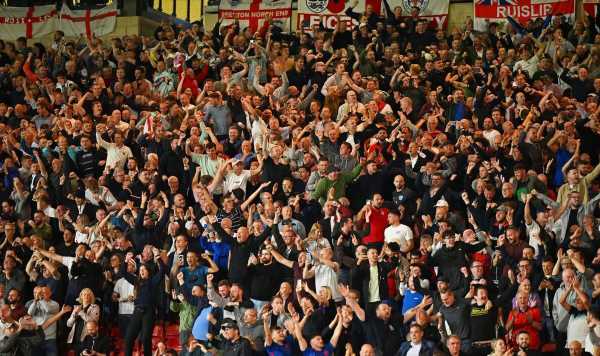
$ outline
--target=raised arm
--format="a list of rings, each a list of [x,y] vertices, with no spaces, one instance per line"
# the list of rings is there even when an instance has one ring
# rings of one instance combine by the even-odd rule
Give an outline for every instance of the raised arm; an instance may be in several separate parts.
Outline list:
[[[64,258],[64,256],[59,255],[45,250],[43,249],[37,249],[36,251],[40,253],[43,256],[47,258],[62,264],[64,264],[63,260]]]
[[[332,336],[330,342],[333,347],[336,347],[337,344],[341,335],[343,327],[342,317],[340,312],[339,310],[336,316],[337,322],[337,323]]]
[[[301,323],[303,325],[306,320],[308,317],[308,315],[304,315],[303,322],[299,323],[295,323],[294,328],[294,333],[299,345],[300,350],[303,352],[308,348],[308,344],[305,338],[303,337],[302,332],[302,328]]]
[[[244,212],[248,206],[252,203],[261,192],[263,189],[270,185],[271,182],[265,182],[260,185],[258,189],[257,189],[241,204],[240,209]]]

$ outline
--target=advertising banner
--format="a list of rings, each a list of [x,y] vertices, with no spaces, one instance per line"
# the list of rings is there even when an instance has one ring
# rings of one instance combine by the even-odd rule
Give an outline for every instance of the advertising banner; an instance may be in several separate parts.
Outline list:
[[[310,28],[314,25],[319,24],[322,18],[325,27],[331,29],[336,26],[338,20],[347,22],[348,28],[352,28],[358,24],[358,21],[347,16],[345,12],[352,2],[343,0],[298,0],[297,23],[298,29],[303,28]],[[388,0],[389,7],[392,11],[397,7],[402,8],[402,13],[408,16],[414,7],[419,8],[419,17],[428,19],[434,22],[435,26],[445,27],[447,24],[449,0]],[[382,0],[359,0],[353,11],[359,13],[363,13],[366,7],[370,5],[376,13],[384,14],[385,10],[385,5]]]
[[[506,18],[510,17],[522,25],[525,25],[529,20],[539,18],[545,18],[550,15],[555,16],[560,15],[564,15],[568,17],[574,16],[575,12],[575,0],[478,0],[475,4],[475,29],[482,31],[486,29],[489,22],[503,23],[507,21]]]
[[[265,19],[268,15],[272,19],[273,23],[285,31],[289,32],[292,12],[292,0],[269,0],[265,1],[257,0],[221,0],[219,7],[219,18],[221,21],[221,26],[228,26],[238,20],[242,29],[248,27],[255,31],[259,29],[264,25]]]

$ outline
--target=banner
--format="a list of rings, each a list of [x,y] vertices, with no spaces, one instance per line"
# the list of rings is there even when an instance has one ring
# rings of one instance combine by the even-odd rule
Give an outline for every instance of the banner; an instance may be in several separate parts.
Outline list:
[[[337,16],[339,15],[340,21],[345,21],[349,29],[358,25],[358,21],[345,15],[345,11],[353,1],[351,0],[298,0],[297,23],[298,29],[304,28],[307,29],[319,24],[322,16],[326,28],[333,29],[337,23]],[[419,7],[419,18],[429,19],[434,22],[435,26],[446,27],[448,15],[449,0],[387,0],[392,11],[397,7],[401,8],[403,14],[409,16],[413,7]],[[364,13],[366,6],[370,5],[376,13],[384,14],[385,10],[385,6],[382,0],[359,0],[353,11],[360,14]]]
[[[90,10],[72,10],[67,6],[63,6],[62,10],[58,18],[58,29],[62,30],[66,36],[78,36],[84,34],[89,38],[93,33],[97,36],[102,36],[113,32],[116,26],[116,18],[118,14],[116,7],[116,1],[113,1],[111,5],[108,5],[100,9]]]
[[[337,15],[341,21],[346,22],[349,29],[359,25],[357,21],[345,15],[345,11],[354,0],[298,0],[297,23],[298,29],[304,28],[309,29],[316,25],[318,25],[322,17],[325,28],[333,29],[337,23]],[[381,0],[359,0],[353,11],[363,13],[367,5],[371,5],[376,12],[380,14],[382,6]]]
[[[221,21],[221,26],[227,26],[232,24],[235,20],[239,21],[241,30],[248,27],[255,31],[261,28],[264,24],[266,15],[269,15],[272,20],[273,24],[279,27],[284,31],[289,31],[292,11],[291,6],[293,1],[289,0],[222,0],[219,6],[219,18]]]
[[[594,17],[595,17],[598,10],[600,6],[600,0],[583,0],[583,6],[586,13]]]
[[[4,40],[13,41],[20,37],[33,38],[43,36],[53,32],[56,26],[55,22],[57,13],[55,5],[47,5],[43,6],[19,7],[0,7],[0,39]]]
[[[0,39],[13,41],[20,37],[35,38],[50,34],[57,30],[62,30],[66,36],[79,36],[83,34],[90,37],[92,32],[99,36],[108,34],[115,30],[117,13],[115,1],[112,4],[100,9],[88,10],[72,10],[66,5],[62,7],[61,12],[57,12],[55,5],[23,7],[0,7]]]
[[[501,23],[506,22],[506,17],[511,17],[524,26],[529,20],[539,18],[545,18],[550,15],[564,15],[568,17],[574,16],[575,12],[575,0],[480,0],[475,3],[475,29],[482,31],[486,29],[488,22],[496,22]]]
[[[402,8],[402,14],[410,15],[414,7],[419,8],[418,18],[428,19],[435,28],[446,28],[448,23],[449,0],[387,0],[393,12],[396,7]]]

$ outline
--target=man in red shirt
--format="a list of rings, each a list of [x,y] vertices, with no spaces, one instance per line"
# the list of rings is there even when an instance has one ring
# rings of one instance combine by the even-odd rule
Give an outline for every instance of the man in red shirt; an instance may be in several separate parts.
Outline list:
[[[382,195],[378,193],[374,193],[371,201],[367,201],[366,204],[359,213],[359,219],[365,218],[365,222],[370,226],[370,233],[363,238],[363,243],[370,247],[374,247],[380,250],[383,245],[384,239],[384,231],[388,224],[387,218],[389,210],[383,206],[384,200]]]

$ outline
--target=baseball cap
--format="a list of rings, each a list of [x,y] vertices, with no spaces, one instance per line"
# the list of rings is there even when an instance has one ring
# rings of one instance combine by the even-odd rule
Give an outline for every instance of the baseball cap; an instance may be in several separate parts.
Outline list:
[[[447,201],[443,199],[439,199],[435,205],[435,207],[449,207],[449,205]]]
[[[231,328],[235,329],[239,329],[239,328],[236,321],[233,319],[229,318],[225,318],[221,324],[221,329],[227,329]]]

